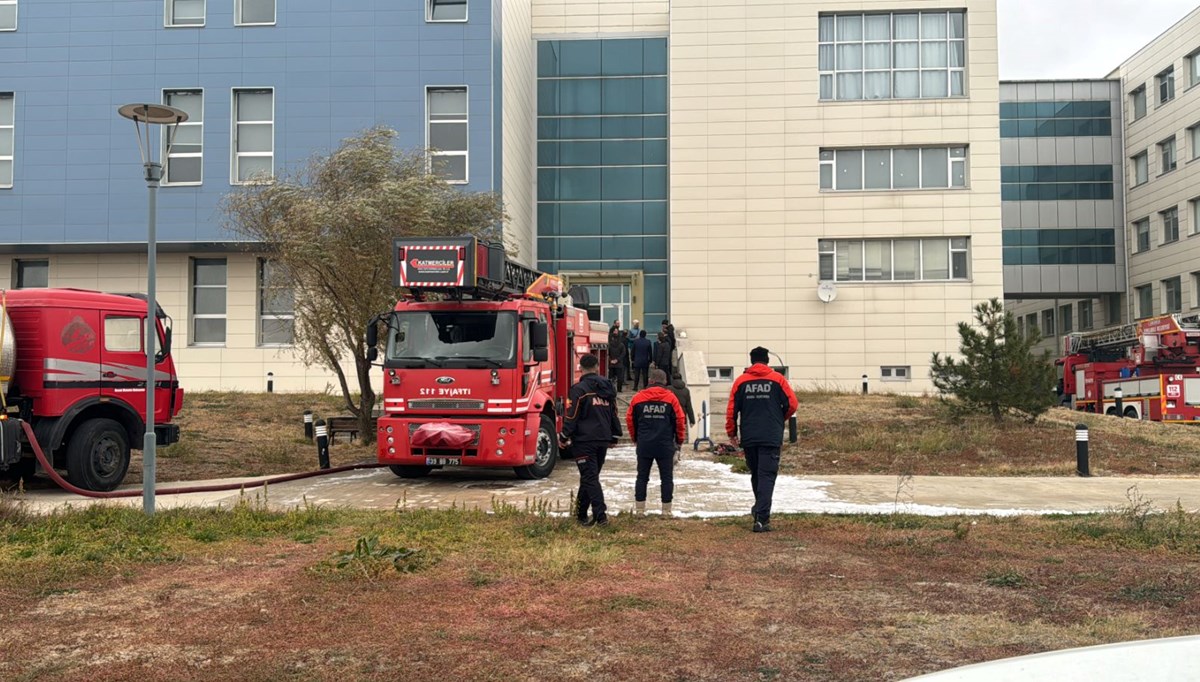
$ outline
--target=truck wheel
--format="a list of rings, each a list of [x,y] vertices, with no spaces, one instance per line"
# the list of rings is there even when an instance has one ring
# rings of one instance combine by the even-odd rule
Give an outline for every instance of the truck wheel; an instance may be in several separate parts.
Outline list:
[[[119,485],[126,475],[130,462],[130,448],[126,432],[121,425],[111,419],[91,419],[82,423],[72,435],[67,447],[67,463],[68,477],[72,484],[87,490],[98,491],[111,491]]]
[[[1118,416],[1118,413],[1115,407],[1109,407],[1106,412],[1106,416]]]
[[[1127,407],[1124,411],[1125,418],[1136,419],[1140,419],[1136,409],[1132,407]]]
[[[427,477],[431,472],[433,467],[414,465],[392,465],[388,467],[396,476],[406,479],[413,479]]]
[[[535,460],[533,464],[514,468],[517,476],[524,480],[531,480],[545,478],[551,474],[559,458],[555,420],[549,414],[542,414],[537,436]]]

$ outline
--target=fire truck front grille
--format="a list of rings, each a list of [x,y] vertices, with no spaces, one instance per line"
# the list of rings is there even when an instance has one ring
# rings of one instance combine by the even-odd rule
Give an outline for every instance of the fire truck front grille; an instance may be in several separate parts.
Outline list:
[[[484,406],[484,401],[468,400],[411,400],[408,404],[409,410],[482,410]]]

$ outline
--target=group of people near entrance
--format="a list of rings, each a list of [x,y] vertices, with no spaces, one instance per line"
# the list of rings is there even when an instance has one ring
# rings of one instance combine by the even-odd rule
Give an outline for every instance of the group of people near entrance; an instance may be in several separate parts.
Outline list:
[[[769,351],[759,346],[750,352],[751,366],[734,382],[727,407],[726,431],[732,445],[743,447],[755,500],[752,510],[754,532],[768,532],[773,493],[778,472],[784,424],[797,408],[797,399],[787,379],[769,367]],[[610,380],[598,374],[599,360],[595,355],[586,355],[579,362],[584,375],[570,390],[560,445],[578,465],[580,481],[574,513],[579,524],[604,526],[610,523],[599,477],[609,448],[616,445],[622,434],[616,388]],[[648,371],[648,386],[634,395],[624,416],[630,437],[636,447],[635,513],[644,513],[650,472],[656,465],[660,475],[663,516],[671,516],[674,487],[673,466],[678,463],[689,423],[695,423],[675,392],[668,388],[668,373],[659,367]]]
[[[623,392],[626,378],[631,378],[633,391],[650,386],[650,370],[656,368],[662,370],[668,379],[679,376],[674,357],[677,344],[674,325],[664,318],[655,341],[649,340],[646,330],[641,328],[639,320],[633,320],[631,331],[622,330],[620,320],[615,320],[610,327],[608,338],[609,363],[608,374],[618,392]]]

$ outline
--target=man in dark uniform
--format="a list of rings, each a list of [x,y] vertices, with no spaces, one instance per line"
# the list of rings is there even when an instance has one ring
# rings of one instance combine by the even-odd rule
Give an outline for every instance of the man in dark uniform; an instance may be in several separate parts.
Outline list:
[[[774,487],[777,476],[785,422],[797,409],[798,401],[788,381],[769,367],[769,350],[758,346],[750,352],[751,365],[733,384],[727,408],[726,432],[735,448],[740,441],[750,473],[755,502],[752,509],[754,533],[771,531],[769,521]]]
[[[580,473],[580,483],[577,495],[576,518],[581,525],[608,525],[608,519],[599,476],[609,447],[614,446],[622,433],[616,409],[616,392],[611,382],[598,374],[599,360],[594,354],[581,357],[580,364],[583,374],[579,382],[570,389],[560,441],[562,448],[570,447]],[[589,506],[593,513],[590,522],[588,518]]]
[[[625,370],[627,363],[627,350],[624,331],[618,329],[615,338],[611,334],[608,348],[609,356],[609,378],[614,384],[619,394],[623,390],[625,375]]]
[[[653,346],[650,340],[646,338],[646,330],[640,330],[633,344],[631,358],[633,373],[633,388],[635,392],[640,388],[649,387],[648,374],[653,358]]]
[[[635,482],[635,514],[644,514],[650,470],[655,463],[658,467],[661,484],[662,513],[664,517],[672,516],[673,488],[673,468],[675,456],[686,439],[685,417],[681,406],[674,393],[667,388],[667,376],[662,369],[654,369],[649,372],[650,386],[633,397],[626,416],[630,436],[636,446],[637,458],[637,474]]]

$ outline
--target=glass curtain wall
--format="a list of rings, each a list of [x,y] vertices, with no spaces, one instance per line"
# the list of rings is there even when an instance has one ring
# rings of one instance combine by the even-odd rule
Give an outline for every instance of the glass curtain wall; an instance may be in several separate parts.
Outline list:
[[[666,38],[549,41],[538,44],[538,267],[550,272],[592,272],[637,271],[643,273],[644,290],[643,315],[653,321],[668,316],[668,121],[667,42]]]

